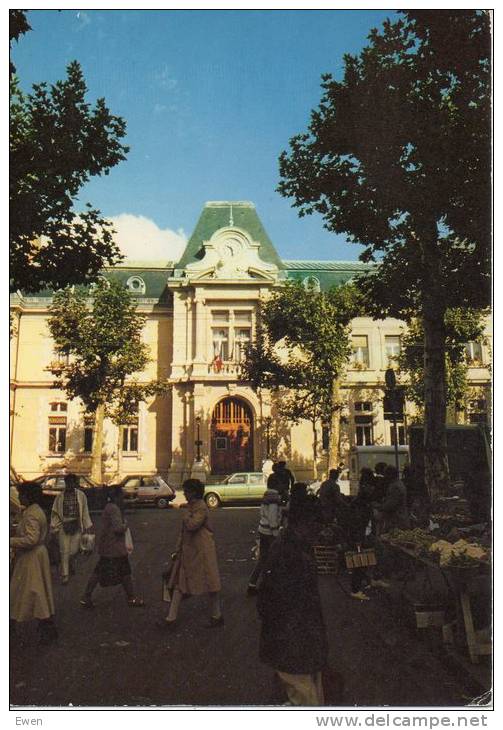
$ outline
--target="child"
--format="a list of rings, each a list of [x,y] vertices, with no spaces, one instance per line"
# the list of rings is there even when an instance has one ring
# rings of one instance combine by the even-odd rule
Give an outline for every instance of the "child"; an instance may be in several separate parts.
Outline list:
[[[249,580],[248,593],[251,594],[256,593],[258,581],[263,570],[266,559],[270,546],[279,533],[282,517],[282,509],[280,503],[280,494],[275,487],[274,475],[270,475],[268,482],[268,488],[264,494],[260,509],[260,517],[258,530],[260,542],[259,551],[259,558],[256,566]]]

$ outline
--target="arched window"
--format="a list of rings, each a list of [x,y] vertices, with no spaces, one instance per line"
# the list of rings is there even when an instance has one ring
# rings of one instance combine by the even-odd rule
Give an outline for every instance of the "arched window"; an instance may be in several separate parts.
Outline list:
[[[127,289],[133,293],[139,295],[144,295],[146,290],[145,281],[144,283],[143,279],[137,276],[131,276],[127,281]]]
[[[305,289],[317,292],[321,292],[321,286],[320,282],[318,278],[314,276],[308,276],[303,279],[302,283]]]

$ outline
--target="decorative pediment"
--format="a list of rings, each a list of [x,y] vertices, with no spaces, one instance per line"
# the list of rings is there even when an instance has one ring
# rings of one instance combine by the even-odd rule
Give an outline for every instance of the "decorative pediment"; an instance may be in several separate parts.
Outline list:
[[[186,269],[187,276],[191,279],[243,280],[256,279],[272,280],[276,278],[278,273],[278,267],[274,264],[263,261],[259,255],[260,244],[252,241],[245,231],[233,226],[218,229],[209,240],[203,242],[204,256],[198,261],[187,264]]]

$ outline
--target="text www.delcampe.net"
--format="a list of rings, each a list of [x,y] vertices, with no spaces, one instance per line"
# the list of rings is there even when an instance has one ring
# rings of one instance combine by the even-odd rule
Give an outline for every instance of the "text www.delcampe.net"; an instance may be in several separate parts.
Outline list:
[[[379,715],[371,714],[364,717],[356,715],[328,715],[316,717],[316,725],[321,728],[342,727],[340,728],[361,727],[375,728],[382,727],[425,728],[429,730],[445,727],[465,728],[472,727],[488,727],[488,716],[483,714],[476,714],[467,716],[427,715],[405,715],[384,713]]]

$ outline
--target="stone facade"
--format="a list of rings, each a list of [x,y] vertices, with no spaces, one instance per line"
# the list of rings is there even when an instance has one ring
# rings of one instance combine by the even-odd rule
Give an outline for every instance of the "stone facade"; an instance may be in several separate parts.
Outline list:
[[[151,351],[151,361],[139,379],[168,378],[172,387],[168,393],[140,404],[137,423],[120,428],[105,422],[104,472],[107,481],[129,474],[161,472],[175,485],[190,475],[211,479],[233,471],[260,470],[268,450],[274,458],[286,458],[300,480],[313,477],[312,429],[308,422],[293,426],[281,420],[270,392],[256,392],[239,378],[239,361],[255,330],[258,301],[287,279],[297,279],[323,289],[349,280],[366,267],[358,262],[281,261],[250,202],[208,202],[179,263],[129,264],[102,273],[123,282],[137,297],[139,311],[146,316],[144,339]],[[11,424],[10,449],[12,466],[26,479],[64,466],[81,473],[90,473],[89,424],[79,401],[66,401],[64,394],[53,388],[49,365],[58,357],[46,325],[51,292],[42,292],[34,298],[19,294],[12,297],[13,333],[11,344]],[[341,448],[345,454],[353,444],[391,445],[390,425],[384,418],[382,403],[384,376],[391,355],[396,354],[404,324],[394,319],[357,318],[352,323],[354,357],[348,367],[343,388],[346,405],[341,417]],[[488,321],[484,343],[473,343],[468,347],[473,367],[468,371],[474,394],[469,413],[451,413],[453,421],[490,419],[490,351],[491,329]],[[320,432],[319,474],[326,470],[326,457]],[[412,407],[407,403],[408,419],[414,416]]]

